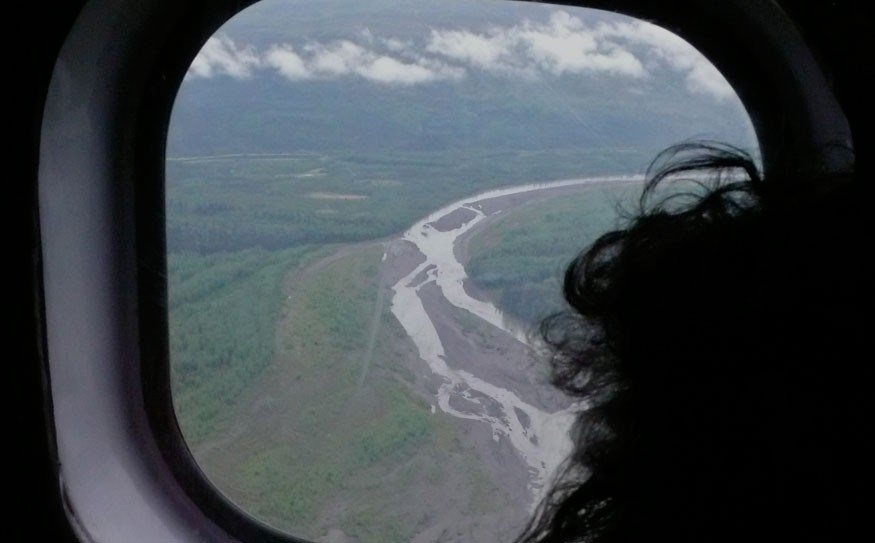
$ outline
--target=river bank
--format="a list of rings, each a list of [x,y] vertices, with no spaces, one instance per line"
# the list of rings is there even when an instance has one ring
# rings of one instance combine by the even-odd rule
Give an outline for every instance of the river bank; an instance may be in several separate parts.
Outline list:
[[[452,417],[481,422],[491,431],[493,442],[508,441],[529,470],[530,508],[539,501],[560,463],[572,448],[568,433],[576,412],[574,407],[551,391],[542,380],[536,379],[532,370],[537,358],[523,327],[504,318],[501,311],[489,301],[473,296],[464,267],[465,238],[499,214],[537,199],[557,197],[597,183],[631,181],[629,177],[566,180],[488,191],[445,206],[414,224],[401,239],[416,246],[423,259],[392,286],[391,310],[415,344],[420,357],[441,381],[435,400],[436,407]],[[386,264],[391,268],[397,267],[391,261]]]

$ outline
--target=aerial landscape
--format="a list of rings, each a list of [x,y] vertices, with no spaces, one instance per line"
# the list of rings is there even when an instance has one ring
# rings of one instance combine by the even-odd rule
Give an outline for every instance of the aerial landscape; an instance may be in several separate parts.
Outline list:
[[[506,542],[519,533],[570,448],[568,432],[579,406],[549,387],[544,350],[534,332],[540,319],[564,308],[559,294],[563,267],[595,237],[617,226],[636,204],[645,168],[658,151],[675,142],[698,138],[719,140],[757,151],[750,120],[730,86],[707,60],[679,38],[648,23],[604,11],[502,1],[352,0],[264,0],[241,12],[207,41],[180,87],[168,133],[166,172],[167,259],[170,354],[174,408],[183,434],[202,471],[227,498],[262,522],[310,541],[330,543]]]

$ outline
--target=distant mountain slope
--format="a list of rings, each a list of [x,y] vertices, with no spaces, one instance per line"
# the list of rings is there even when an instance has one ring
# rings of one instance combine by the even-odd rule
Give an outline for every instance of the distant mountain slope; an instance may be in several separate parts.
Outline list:
[[[720,88],[696,54],[652,27],[622,16],[604,12],[508,2],[465,2],[381,1],[375,2],[266,0],[236,16],[207,45],[179,91],[169,132],[168,157],[218,154],[309,151],[419,151],[625,147],[657,149],[683,139],[706,137],[752,146],[750,127],[738,99]]]

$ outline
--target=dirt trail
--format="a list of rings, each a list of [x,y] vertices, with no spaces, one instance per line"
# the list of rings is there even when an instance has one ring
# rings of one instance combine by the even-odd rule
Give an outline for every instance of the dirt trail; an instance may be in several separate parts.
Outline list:
[[[377,338],[382,320],[382,314],[385,303],[386,296],[385,273],[385,267],[382,260],[377,280],[377,294],[369,327],[367,347],[361,361],[361,371],[358,383],[358,389],[361,390],[367,377],[372,359]],[[386,253],[384,252],[383,256],[385,260]]]

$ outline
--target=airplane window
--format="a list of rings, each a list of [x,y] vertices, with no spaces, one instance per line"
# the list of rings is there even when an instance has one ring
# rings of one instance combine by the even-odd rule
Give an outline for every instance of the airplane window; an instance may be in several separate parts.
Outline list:
[[[264,0],[238,14],[207,40],[187,72],[172,110],[166,154],[166,222],[172,395],[178,423],[201,470],[228,499],[258,519],[296,536],[324,542],[507,541],[519,532],[570,446],[567,434],[576,406],[550,388],[539,364],[539,341],[529,333],[541,317],[562,308],[558,287],[563,266],[591,239],[618,223],[618,209],[635,197],[641,174],[659,150],[685,139],[715,139],[758,153],[751,122],[737,95],[712,64],[679,37],[647,22],[605,11],[505,1],[419,0]]]

